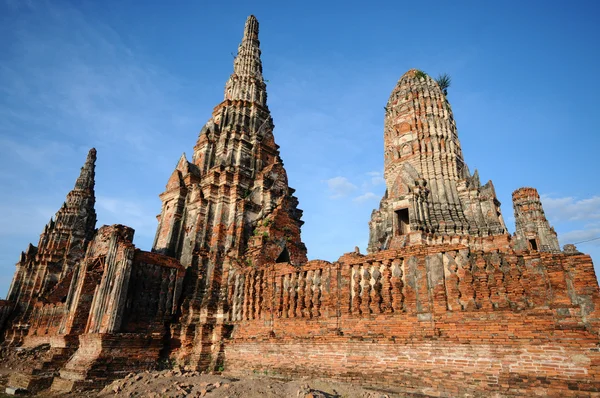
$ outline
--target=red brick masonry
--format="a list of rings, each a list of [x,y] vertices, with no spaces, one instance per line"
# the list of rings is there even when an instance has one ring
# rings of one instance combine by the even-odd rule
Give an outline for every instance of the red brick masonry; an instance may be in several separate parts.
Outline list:
[[[467,247],[456,246],[412,247],[399,251],[391,250],[368,256],[344,255],[339,262],[311,261],[301,269],[276,264],[228,276],[228,310],[224,321],[235,325],[230,338],[225,344],[225,367],[229,370],[263,369],[285,374],[327,376],[374,385],[402,387],[408,391],[453,397],[467,393],[493,395],[589,396],[600,390],[600,341],[598,337],[600,296],[590,256],[524,252],[520,253],[470,252]],[[242,288],[246,299],[238,302]]]

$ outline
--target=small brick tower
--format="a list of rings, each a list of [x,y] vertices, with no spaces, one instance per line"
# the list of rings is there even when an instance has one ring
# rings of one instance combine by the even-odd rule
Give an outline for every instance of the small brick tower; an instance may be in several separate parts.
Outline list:
[[[515,235],[516,241],[514,246],[516,250],[528,250],[550,252],[560,252],[559,244],[555,230],[550,225],[545,215],[538,192],[533,188],[525,187],[517,190],[512,193],[515,218],[515,224],[516,230]]]
[[[96,220],[94,186],[96,151],[93,147],[88,153],[87,158],[73,189],[69,192],[63,205],[45,227],[41,235],[37,247],[30,244],[26,251],[22,253],[6,299],[15,303],[13,315],[17,321],[12,323],[17,328],[28,324],[28,318],[34,301],[40,297],[45,297],[46,301],[53,299],[61,301],[64,297],[52,297],[51,292],[59,280],[68,285],[73,268],[84,256],[88,244],[94,236]],[[19,341],[21,332],[14,329],[14,336],[7,336],[7,340]]]

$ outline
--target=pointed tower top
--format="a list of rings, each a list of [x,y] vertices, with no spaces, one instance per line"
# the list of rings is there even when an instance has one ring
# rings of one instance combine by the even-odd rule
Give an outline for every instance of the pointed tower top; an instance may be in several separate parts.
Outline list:
[[[259,25],[258,21],[254,15],[250,15],[247,19],[245,25],[243,40],[243,41],[252,40],[258,40],[258,37]]]
[[[95,172],[96,150],[95,148],[91,148],[88,153],[86,161],[84,165],[81,169],[80,175],[76,181],[74,189],[88,190],[94,188]]]
[[[238,48],[238,52],[234,61],[234,71],[227,83],[225,89],[225,100],[238,100],[254,102],[266,108],[266,86],[262,74],[262,67],[260,45],[258,38],[259,28],[259,24],[256,18],[251,14],[246,21],[242,40]]]

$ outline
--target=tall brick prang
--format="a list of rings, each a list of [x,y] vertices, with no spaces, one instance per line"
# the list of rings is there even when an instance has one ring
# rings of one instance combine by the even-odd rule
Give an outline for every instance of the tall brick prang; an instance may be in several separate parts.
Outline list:
[[[200,324],[205,328],[212,328],[217,309],[223,274],[229,267],[237,268],[275,262],[288,262],[298,265],[306,261],[306,248],[300,237],[302,211],[297,208],[298,201],[288,184],[287,175],[273,136],[274,124],[267,105],[266,85],[263,78],[258,35],[259,23],[253,15],[246,20],[243,38],[234,61],[234,70],[225,86],[224,100],[214,108],[211,118],[201,130],[191,161],[182,156],[168,182],[165,192],[160,196],[163,203],[153,250],[177,258],[188,270],[184,288],[185,296],[182,336],[172,336],[192,346]],[[199,358],[189,360],[197,364]]]

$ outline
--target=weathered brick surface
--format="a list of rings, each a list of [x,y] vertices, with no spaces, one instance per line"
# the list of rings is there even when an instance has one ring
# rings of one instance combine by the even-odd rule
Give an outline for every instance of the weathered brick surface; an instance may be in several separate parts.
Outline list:
[[[95,231],[94,166],[96,151],[92,150],[64,206],[44,229],[37,247],[30,245],[20,258],[7,301],[0,301],[0,327],[4,326],[4,346],[44,353],[36,363],[12,374],[8,384],[33,391],[51,385],[56,392],[98,387],[126,373],[151,367],[160,356],[198,370],[215,370],[224,365],[230,372],[263,369],[291,375],[329,377],[434,396],[588,396],[600,394],[600,292],[590,257],[579,253],[572,244],[560,253],[556,236],[545,217],[537,191],[525,187],[513,193],[517,234],[507,234],[492,183],[481,185],[477,173],[469,174],[461,153],[455,123],[444,92],[432,79],[415,69],[402,76],[387,105],[385,127],[385,178],[388,189],[379,209],[372,214],[369,256],[348,252],[332,263],[320,260],[306,261],[306,249],[300,237],[301,214],[273,137],[274,124],[267,106],[258,37],[258,23],[252,15],[247,21],[232,74],[225,87],[225,95],[200,133],[191,162],[182,156],[167,183],[152,253],[134,248],[133,229],[122,225],[104,226]]]
[[[229,280],[230,309],[227,319],[235,324],[230,339],[224,343],[227,368],[233,370],[262,368],[295,375],[322,375],[377,385],[401,386],[408,391],[452,396],[469,393],[495,392],[502,395],[521,395],[526,392],[554,396],[579,395],[600,390],[600,342],[598,335],[600,316],[600,298],[590,257],[534,252],[525,254],[472,252],[461,246],[421,247],[366,256],[347,255],[334,264],[321,261],[310,262],[300,269],[280,264],[245,270]]]

